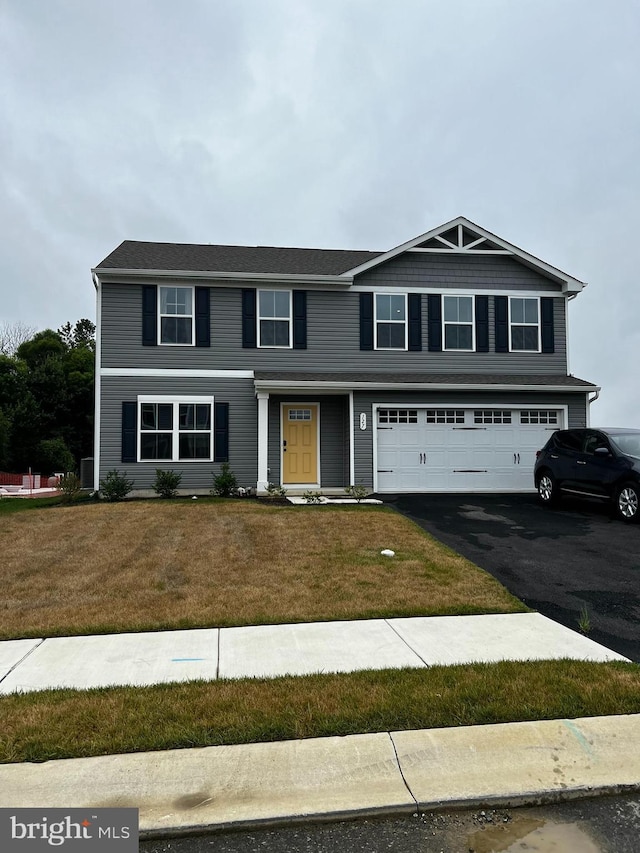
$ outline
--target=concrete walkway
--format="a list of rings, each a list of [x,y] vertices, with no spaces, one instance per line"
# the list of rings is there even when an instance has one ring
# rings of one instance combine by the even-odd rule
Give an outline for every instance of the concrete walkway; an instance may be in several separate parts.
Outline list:
[[[568,658],[596,661],[623,660],[627,659],[538,613],[496,615],[400,618],[189,630],[0,641],[0,694],[34,691],[59,687],[83,689],[116,685],[138,686],[203,679],[261,677],[408,667],[420,668],[441,664]]]
[[[145,836],[172,835],[223,828],[257,826],[262,824],[416,812],[447,807],[502,807],[638,789],[640,785],[640,715],[630,715],[414,731],[393,732],[248,745],[211,747],[0,766],[0,807],[65,808],[137,807],[140,815],[140,829]]]
[[[408,813],[445,807],[506,806],[640,788],[640,715],[369,734],[293,741],[164,751],[0,766],[0,808],[95,808],[125,806],[139,808],[141,833],[146,837],[275,823]],[[572,658],[602,661],[625,658],[540,615],[534,613],[483,616],[429,617],[7,641],[0,643],[0,694],[60,687],[85,688],[112,685],[143,685],[172,681],[348,671],[388,667],[413,667],[479,661]]]

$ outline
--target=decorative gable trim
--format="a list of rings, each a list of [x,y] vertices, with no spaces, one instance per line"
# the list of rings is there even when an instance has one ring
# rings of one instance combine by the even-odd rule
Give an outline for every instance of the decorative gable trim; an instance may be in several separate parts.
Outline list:
[[[406,252],[412,251],[431,252],[446,254],[489,254],[510,255],[521,262],[562,286],[562,292],[571,295],[579,292],[587,285],[572,277],[479,226],[464,217],[457,218],[398,246],[350,270],[345,271],[344,276],[355,276],[380,265]]]

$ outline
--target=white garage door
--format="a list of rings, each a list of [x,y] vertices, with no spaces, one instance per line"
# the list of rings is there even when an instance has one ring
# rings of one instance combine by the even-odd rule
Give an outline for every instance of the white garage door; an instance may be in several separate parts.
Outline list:
[[[405,407],[401,408],[380,407],[377,411],[376,490],[380,492],[421,492],[528,491],[533,489],[533,470],[536,452],[545,444],[551,432],[562,427],[563,411],[558,409],[464,408]]]

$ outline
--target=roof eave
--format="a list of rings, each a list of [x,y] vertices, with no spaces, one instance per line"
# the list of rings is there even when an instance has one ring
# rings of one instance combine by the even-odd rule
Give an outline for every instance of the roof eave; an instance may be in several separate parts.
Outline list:
[[[333,274],[329,275],[313,274],[236,272],[222,271],[187,270],[165,270],[114,268],[98,268],[91,269],[92,274],[101,277],[119,278],[126,277],[132,277],[148,279],[175,278],[228,281],[235,282],[239,281],[294,282],[342,285],[347,286],[352,285],[353,277],[347,274]]]
[[[516,391],[590,393],[601,390],[599,386],[591,385],[586,386],[568,385],[545,385],[478,383],[469,384],[453,383],[398,382],[358,381],[354,382],[344,381],[308,380],[271,380],[255,379],[254,383],[256,390],[266,391],[271,390],[278,391],[285,390],[289,391],[323,389],[348,390],[424,390],[491,391]]]

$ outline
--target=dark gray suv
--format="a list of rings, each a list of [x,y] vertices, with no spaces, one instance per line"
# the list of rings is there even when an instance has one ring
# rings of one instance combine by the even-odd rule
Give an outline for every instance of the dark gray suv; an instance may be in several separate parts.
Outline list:
[[[556,430],[542,450],[538,451],[534,471],[535,483],[540,500],[547,505],[554,504],[563,492],[611,501],[618,516],[626,522],[640,522],[640,430],[616,428]]]

